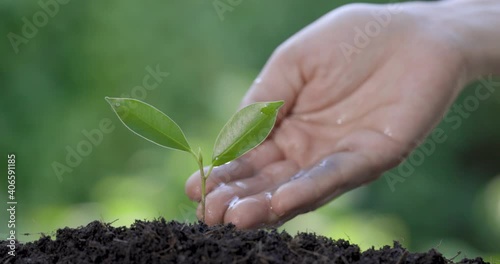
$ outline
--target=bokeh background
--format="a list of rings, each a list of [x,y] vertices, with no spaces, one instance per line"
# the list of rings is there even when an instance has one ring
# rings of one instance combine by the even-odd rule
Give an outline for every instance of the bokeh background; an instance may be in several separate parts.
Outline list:
[[[303,0],[241,1],[220,17],[211,1],[141,1],[123,0],[93,1],[61,0],[58,11],[48,15],[46,21],[36,13],[46,12],[38,1],[1,0],[0,5],[0,123],[1,176],[6,178],[7,153],[15,153],[17,157],[17,232],[32,234],[19,236],[20,241],[30,241],[38,238],[40,233],[51,234],[59,227],[84,225],[94,220],[115,221],[113,225],[129,225],[136,219],[151,219],[161,216],[182,221],[195,221],[194,206],[184,194],[184,180],[196,169],[196,165],[187,154],[160,148],[134,135],[124,128],[104,100],[105,96],[130,96],[142,99],[169,114],[184,130],[194,146],[201,145],[207,156],[219,130],[236,109],[243,95],[273,50],[287,38],[325,13],[350,1],[307,1]],[[334,238],[346,238],[364,248],[379,247],[398,239],[413,251],[426,251],[434,246],[451,258],[460,250],[462,257],[479,255],[492,262],[500,262],[500,140],[499,133],[500,93],[495,93],[485,100],[456,128],[445,122],[440,125],[448,137],[416,166],[409,164],[414,170],[402,179],[401,174],[396,168],[374,183],[351,192],[316,211],[296,218],[282,227],[290,232],[308,231]],[[141,89],[143,78],[150,74],[147,67],[170,73],[156,80],[159,85],[153,89]],[[110,127],[100,140],[89,149],[89,139],[84,135],[100,129],[100,122],[111,122]],[[88,152],[70,166],[66,161],[68,153],[79,148]],[[0,220],[0,237],[5,240],[7,231],[7,212],[2,208]],[[6,207],[7,192],[6,179],[1,179],[1,208]],[[39,18],[36,32],[27,28],[28,38],[22,31],[28,21],[32,21]],[[10,42],[9,33],[27,37],[18,43],[16,50]],[[460,104],[473,93],[473,87],[462,94],[455,104]],[[66,171],[56,173],[54,163],[68,166]],[[238,1],[219,0],[230,6]],[[391,189],[388,179],[398,180]]]

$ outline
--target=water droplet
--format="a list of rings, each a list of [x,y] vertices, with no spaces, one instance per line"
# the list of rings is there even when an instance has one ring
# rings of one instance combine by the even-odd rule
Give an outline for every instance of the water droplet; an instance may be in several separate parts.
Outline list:
[[[265,192],[265,197],[267,201],[271,201],[272,197],[272,193],[270,192]]]
[[[229,203],[229,208],[227,209],[234,209],[238,202],[240,201],[238,196],[236,196],[232,198]]]
[[[324,159],[316,166],[321,167],[326,167],[327,165],[327,161],[328,160]]]
[[[254,82],[256,84],[260,84],[262,81],[263,80],[259,77],[255,79]]]
[[[235,182],[235,185],[243,189],[247,189],[247,185],[244,183],[240,181],[236,181],[238,182]]]
[[[392,135],[393,135],[391,130],[389,127],[385,128],[384,133],[384,134],[390,137],[392,137]]]
[[[306,170],[302,170],[300,171],[296,174],[290,178],[290,181],[296,180],[302,177],[306,174],[305,171]]]
[[[343,115],[337,119],[336,122],[339,126],[340,125],[344,123],[345,121],[345,116]]]
[[[118,103],[114,104],[118,107],[120,106],[120,103]]]

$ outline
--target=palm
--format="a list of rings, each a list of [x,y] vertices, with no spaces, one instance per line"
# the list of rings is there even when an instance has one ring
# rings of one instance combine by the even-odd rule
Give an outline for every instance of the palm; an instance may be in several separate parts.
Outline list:
[[[417,24],[404,14],[394,18],[402,21],[393,22],[379,35],[371,39],[369,44],[358,54],[353,54],[348,61],[339,47],[339,43],[352,43],[354,38],[351,28],[364,25],[374,19],[369,15],[376,6],[356,6],[331,13],[286,42],[272,58],[244,100],[244,104],[255,101],[285,99],[286,106],[281,119],[271,138],[235,163],[224,166],[215,171],[208,184],[209,191],[215,190],[208,195],[206,221],[210,224],[221,222],[232,222],[241,227],[251,227],[261,224],[276,224],[302,213],[316,208],[348,190],[375,179],[384,171],[396,165],[435,125],[454,98],[456,87],[460,85],[461,65],[460,57],[448,50],[441,39],[419,33]],[[194,199],[199,199],[199,186],[195,174],[187,183],[187,192]],[[408,26],[416,29],[409,33]]]

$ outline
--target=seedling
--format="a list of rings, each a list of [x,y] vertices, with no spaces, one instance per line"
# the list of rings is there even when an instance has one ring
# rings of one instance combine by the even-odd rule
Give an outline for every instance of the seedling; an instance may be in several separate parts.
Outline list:
[[[279,109],[284,103],[283,101],[265,102],[254,103],[240,110],[234,114],[221,130],[215,142],[210,166],[205,174],[201,147],[196,152],[192,149],[180,127],[169,117],[154,107],[144,102],[135,99],[125,98],[111,98],[107,97],[105,98],[124,125],[134,133],[162,147],[179,150],[190,153],[195,159],[199,167],[201,184],[201,190],[202,220],[205,220],[206,181],[214,168],[229,162],[241,156],[252,149],[256,147],[264,141],[274,127]]]

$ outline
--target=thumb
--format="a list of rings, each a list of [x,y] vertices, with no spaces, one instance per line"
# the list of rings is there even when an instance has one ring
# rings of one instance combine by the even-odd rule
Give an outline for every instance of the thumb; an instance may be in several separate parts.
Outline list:
[[[292,108],[297,97],[302,87],[303,83],[298,62],[296,49],[293,48],[289,41],[284,43],[275,50],[257,78],[255,80],[247,92],[242,101],[240,107],[244,107],[255,102],[270,101],[284,100],[285,104],[282,108],[282,113],[288,113]]]

